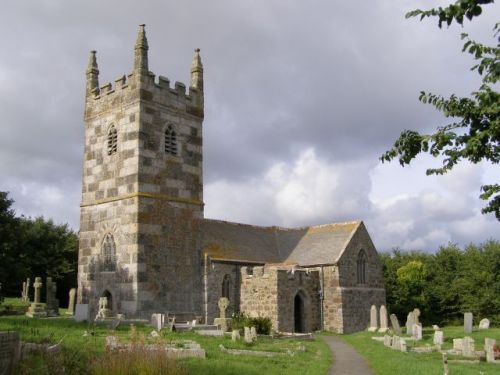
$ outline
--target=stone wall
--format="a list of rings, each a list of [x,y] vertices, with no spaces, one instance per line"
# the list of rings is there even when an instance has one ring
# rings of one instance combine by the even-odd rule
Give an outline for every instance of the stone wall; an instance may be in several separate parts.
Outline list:
[[[19,333],[15,332],[0,332],[0,374],[14,374],[13,370],[17,365],[19,361],[20,357],[20,342]]]

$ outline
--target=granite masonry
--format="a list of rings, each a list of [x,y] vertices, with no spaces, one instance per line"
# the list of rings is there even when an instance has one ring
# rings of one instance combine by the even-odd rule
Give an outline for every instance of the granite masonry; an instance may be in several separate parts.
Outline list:
[[[277,331],[306,332],[320,328],[346,334],[368,328],[372,304],[378,309],[386,302],[381,261],[362,221],[357,221],[291,229],[276,227],[259,227],[204,218],[203,185],[203,142],[204,94],[203,70],[199,50],[194,51],[189,88],[177,81],[172,88],[168,78],[154,75],[148,68],[148,45],[144,25],[141,24],[135,46],[133,69],[130,74],[121,76],[112,84],[99,85],[99,72],[95,51],[91,52],[88,66],[84,113],[85,135],[76,318],[94,319],[99,309],[99,299],[105,297],[112,315],[123,314],[128,318],[150,319],[152,313],[163,313],[182,321],[198,320],[210,324],[219,316],[218,300],[223,297],[229,300],[226,316],[239,312],[270,317]]]

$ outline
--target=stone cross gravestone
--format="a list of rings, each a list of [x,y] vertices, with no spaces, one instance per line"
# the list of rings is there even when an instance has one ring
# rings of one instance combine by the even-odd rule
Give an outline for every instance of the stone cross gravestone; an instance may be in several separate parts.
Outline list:
[[[231,323],[231,319],[230,318],[226,318],[226,311],[228,307],[230,302],[228,298],[224,297],[221,297],[218,302],[218,306],[219,308],[220,314],[219,318],[215,318],[214,321],[214,325],[220,326],[223,332],[227,331]]]
[[[388,328],[388,321],[387,310],[385,305],[381,305],[380,310],[380,327],[378,331],[382,333],[383,333],[387,332]]]
[[[467,312],[465,313],[464,314],[464,333],[467,334],[471,334],[472,332],[473,319],[473,315],[471,312]]]
[[[368,329],[368,331],[373,332],[377,331],[378,327],[377,310],[376,306],[374,305],[372,305],[370,311],[370,325]]]
[[[490,325],[490,320],[486,318],[485,318],[481,320],[479,324],[479,329],[489,329]]]
[[[489,363],[494,363],[496,362],[494,352],[494,348],[496,344],[496,340],[494,339],[489,338],[485,338],[485,342],[484,349],[486,353],[486,361]]]
[[[399,322],[396,315],[395,314],[391,314],[390,316],[391,324],[393,330],[396,335],[401,335],[401,328],[399,324]]]
[[[434,333],[433,341],[434,345],[443,345],[444,340],[444,336],[443,331],[437,330]]]
[[[47,316],[47,313],[44,306],[40,301],[41,297],[41,293],[42,281],[41,277],[36,277],[33,285],[35,290],[34,297],[34,301],[30,306],[27,313],[26,312],[26,316],[33,317],[43,317]]]
[[[69,292],[69,299],[68,308],[66,314],[70,315],[74,315],[75,309],[75,304],[76,290],[75,288],[71,288]]]
[[[7,375],[14,374],[14,368],[16,368],[20,357],[20,340],[18,332],[0,332],[0,375]]]

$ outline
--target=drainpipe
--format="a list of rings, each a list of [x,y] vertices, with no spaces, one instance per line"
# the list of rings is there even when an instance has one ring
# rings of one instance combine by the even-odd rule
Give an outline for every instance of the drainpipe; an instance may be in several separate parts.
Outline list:
[[[204,298],[205,320],[205,324],[208,324],[208,254],[206,251],[204,254]]]
[[[321,330],[324,331],[324,266],[321,266],[321,270],[320,291],[320,306],[321,324]]]

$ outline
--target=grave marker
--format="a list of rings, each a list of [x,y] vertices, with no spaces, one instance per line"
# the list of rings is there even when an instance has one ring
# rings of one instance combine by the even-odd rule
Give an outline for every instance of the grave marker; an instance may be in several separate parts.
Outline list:
[[[471,334],[472,332],[473,319],[473,315],[471,312],[467,312],[465,313],[464,314],[464,333],[467,334]]]
[[[401,328],[399,324],[399,322],[396,315],[395,314],[391,314],[390,316],[391,324],[393,330],[396,335],[401,335]]]
[[[388,328],[388,321],[387,310],[385,305],[381,305],[380,310],[380,327],[378,331],[382,333],[383,333],[387,332]]]
[[[375,305],[372,305],[370,311],[370,325],[368,329],[368,331],[373,332],[377,331],[378,328],[377,309]]]

